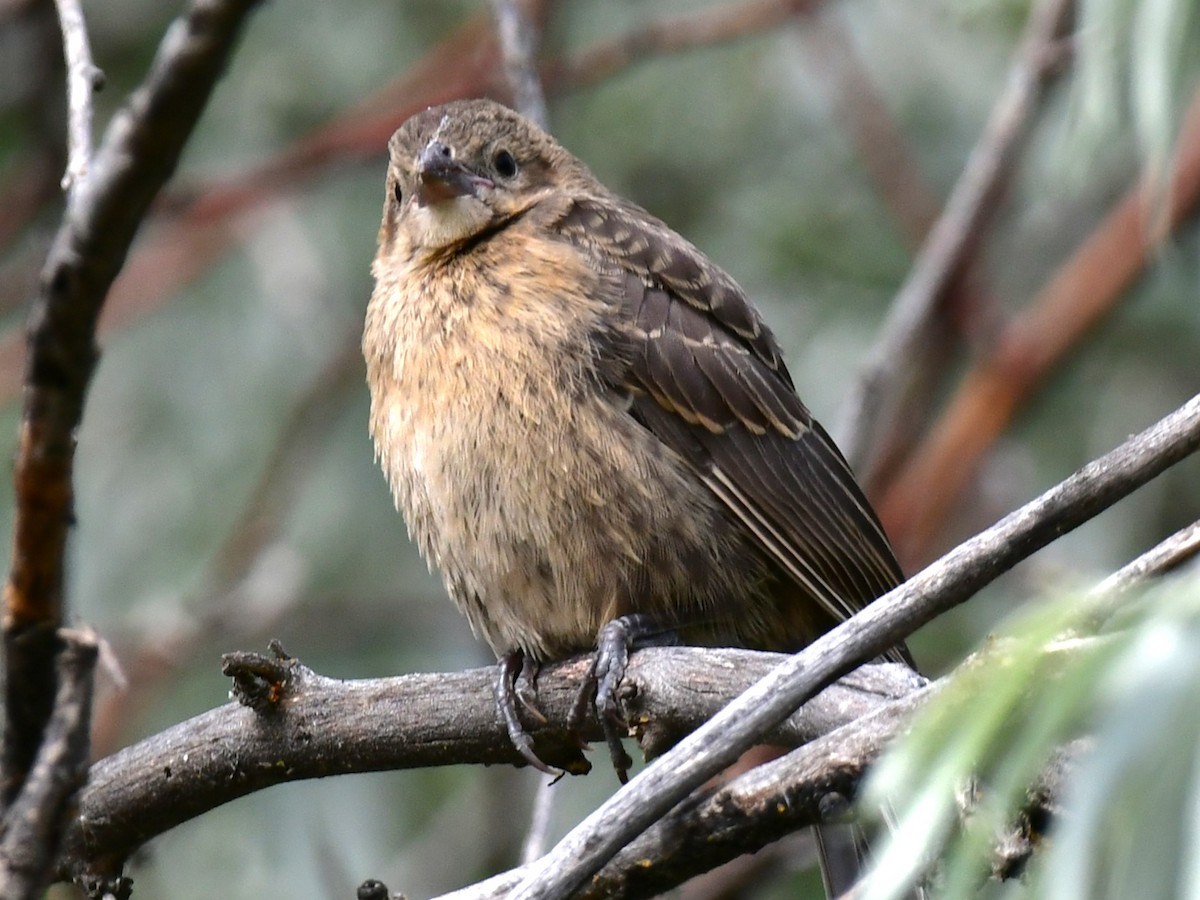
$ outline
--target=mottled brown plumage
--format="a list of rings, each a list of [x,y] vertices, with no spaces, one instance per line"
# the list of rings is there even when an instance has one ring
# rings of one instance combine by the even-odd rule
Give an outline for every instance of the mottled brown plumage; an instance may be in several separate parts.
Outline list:
[[[647,612],[692,640],[777,649],[796,648],[898,582],[901,576],[885,536],[840,454],[795,393],[776,340],[735,282],[688,242],[645,211],[606,190],[579,161],[517,114],[489,101],[465,101],[425,111],[409,120],[392,139],[386,204],[363,343],[372,395],[371,428],[377,452],[414,538],[476,630],[499,656],[518,649],[538,661],[590,649],[602,625],[618,615]],[[430,175],[429,145],[438,144],[444,171]]]
[[[407,121],[391,139],[386,198],[363,341],[372,398],[370,424],[376,451],[411,534],[472,625],[502,660],[497,698],[515,744],[532,763],[542,767],[518,719],[512,680],[523,656],[534,663],[592,649],[602,628],[618,617],[648,618],[693,642],[795,650],[899,582],[902,577],[885,534],[837,448],[798,398],[775,338],[736,283],[686,240],[641,208],[607,191],[580,162],[524,118],[490,101],[464,101],[428,110]],[[626,765],[618,741],[609,735],[619,770]]]

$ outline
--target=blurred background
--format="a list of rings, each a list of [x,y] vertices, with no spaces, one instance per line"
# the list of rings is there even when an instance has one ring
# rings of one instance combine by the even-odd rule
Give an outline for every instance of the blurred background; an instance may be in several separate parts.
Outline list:
[[[1021,116],[1006,170],[914,360],[905,403],[860,469],[910,573],[1171,410],[1200,390],[1200,257],[1193,206],[1200,187],[1200,117],[1188,118],[1197,42],[1193,2],[1094,0],[1074,13],[1080,39],[1051,41],[1030,58],[1020,50],[1032,4],[1015,0],[669,0],[545,0],[528,5],[539,25],[551,130],[604,180],[681,231],[742,283],[777,333],[803,398],[834,434],[894,299],[1016,67],[1042,86]],[[271,636],[320,673],[348,679],[491,664],[413,549],[372,458],[359,340],[382,201],[386,138],[413,111],[458,96],[507,96],[487,4],[452,0],[266,3],[256,14],[176,174],[138,239],[101,319],[102,355],[79,436],[77,517],[68,583],[72,614],[109,638],[130,685],[99,688],[95,741],[101,755],[227,700],[221,652],[263,648]],[[537,779],[527,772],[464,767],[287,784],[228,805],[153,842],[132,869],[137,897],[347,897],[368,876],[417,897],[461,886],[514,863]],[[24,315],[61,210],[65,133],[60,36],[50,2],[0,0],[0,440],[10,458],[17,437]],[[1043,552],[913,639],[915,657],[930,675],[947,670],[1007,615],[1046,585],[1097,579],[1199,515],[1200,464],[1192,459]],[[142,77],[178,5],[145,0],[84,3],[96,61],[108,79],[98,99],[97,133]],[[559,783],[554,833],[562,833],[617,786],[603,763],[591,777]],[[777,867],[746,896],[802,896],[819,888],[812,873],[780,874]],[[0,533],[11,535],[11,484],[0,479]]]

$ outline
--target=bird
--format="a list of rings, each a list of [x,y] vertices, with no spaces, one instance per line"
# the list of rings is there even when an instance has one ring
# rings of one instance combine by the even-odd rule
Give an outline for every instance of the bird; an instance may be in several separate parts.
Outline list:
[[[629,762],[620,747],[620,713],[614,694],[630,648],[656,640],[783,651],[797,650],[904,580],[887,535],[839,449],[798,396],[778,339],[734,279],[662,220],[605,187],[582,162],[534,123],[495,101],[472,98],[425,109],[405,121],[390,139],[384,207],[363,334],[374,450],[411,536],[429,565],[441,573],[449,596],[499,659],[495,699],[514,745],[531,764],[548,772],[520,721],[518,706],[539,715],[523,677],[543,663],[599,649],[590,694],[580,696],[577,712],[595,703],[622,781]],[[911,664],[906,649],[897,646],[888,657]]]

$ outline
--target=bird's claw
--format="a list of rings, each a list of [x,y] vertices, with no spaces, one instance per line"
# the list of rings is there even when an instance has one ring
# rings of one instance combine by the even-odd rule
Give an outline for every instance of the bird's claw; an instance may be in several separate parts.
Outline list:
[[[516,750],[531,766],[544,773],[558,777],[564,773],[540,760],[534,749],[532,738],[520,720],[517,708],[518,701],[541,724],[547,720],[536,706],[536,662],[529,667],[534,670],[532,676],[524,676],[525,654],[518,649],[507,654],[500,659],[494,684],[494,693],[497,709],[504,723],[510,740]]]
[[[622,783],[626,783],[632,762],[621,741],[630,734],[630,728],[621,708],[617,692],[627,670],[631,649],[640,644],[646,636],[664,633],[651,617],[643,615],[631,615],[618,618],[606,624],[597,637],[597,648],[587,676],[575,699],[569,719],[569,725],[573,731],[580,732],[590,706],[594,708],[608,747],[613,767]]]

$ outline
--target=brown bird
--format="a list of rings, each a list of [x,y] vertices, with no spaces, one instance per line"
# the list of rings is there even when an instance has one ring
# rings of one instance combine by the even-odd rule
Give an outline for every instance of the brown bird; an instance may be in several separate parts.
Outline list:
[[[837,448],[798,397],[775,338],[734,280],[659,219],[603,187],[583,164],[532,123],[497,103],[475,99],[429,109],[410,118],[391,139],[385,204],[363,341],[371,396],[370,426],[377,454],[411,534],[428,562],[440,569],[451,597],[501,660],[496,696],[514,743],[531,763],[545,770],[516,714],[521,667],[592,650],[604,631],[598,706],[611,736],[620,719],[612,696],[629,640],[668,630],[690,643],[796,650],[903,579],[884,531]],[[616,735],[609,738],[619,770],[628,765]]]

